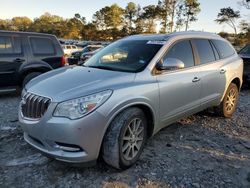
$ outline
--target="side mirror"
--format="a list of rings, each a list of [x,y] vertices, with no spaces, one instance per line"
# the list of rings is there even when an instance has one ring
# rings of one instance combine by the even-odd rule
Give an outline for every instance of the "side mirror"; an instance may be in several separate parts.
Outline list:
[[[156,68],[159,70],[173,70],[182,69],[186,66],[185,65],[181,60],[174,58],[167,58],[163,61],[161,61],[158,63]]]

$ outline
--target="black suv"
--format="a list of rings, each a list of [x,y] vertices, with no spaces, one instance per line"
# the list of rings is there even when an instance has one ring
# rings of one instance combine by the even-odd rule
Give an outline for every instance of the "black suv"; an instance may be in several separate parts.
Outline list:
[[[0,31],[0,93],[5,92],[14,91],[28,83],[31,79],[43,73],[51,70],[57,68],[61,67],[65,65],[65,61],[63,51],[59,42],[55,36],[46,34],[20,32]]]

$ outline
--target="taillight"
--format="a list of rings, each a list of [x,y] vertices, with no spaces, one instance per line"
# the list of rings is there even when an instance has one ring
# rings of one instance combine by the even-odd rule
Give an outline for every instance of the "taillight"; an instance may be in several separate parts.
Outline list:
[[[61,59],[61,66],[66,66],[67,65],[66,60],[64,56],[62,56]]]

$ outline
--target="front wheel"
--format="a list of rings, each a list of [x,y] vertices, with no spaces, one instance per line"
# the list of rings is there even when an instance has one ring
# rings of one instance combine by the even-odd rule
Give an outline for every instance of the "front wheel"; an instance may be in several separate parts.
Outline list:
[[[221,102],[220,106],[217,107],[217,112],[222,116],[228,118],[232,117],[233,113],[235,112],[238,100],[239,92],[239,90],[236,84],[232,83],[231,83],[228,88],[226,92],[222,102]]]
[[[145,116],[142,110],[138,108],[134,107],[126,110],[121,113],[114,119],[110,125],[104,138],[102,152],[104,161],[111,166],[118,169],[126,169],[133,165],[137,161],[141,154],[146,141],[147,135],[147,121]]]

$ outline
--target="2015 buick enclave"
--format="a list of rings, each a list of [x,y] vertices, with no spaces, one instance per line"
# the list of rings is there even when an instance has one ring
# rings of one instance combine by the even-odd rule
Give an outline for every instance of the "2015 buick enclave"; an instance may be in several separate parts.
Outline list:
[[[95,161],[100,153],[107,164],[119,169],[126,169],[136,162],[142,151],[147,138],[153,135],[166,126],[184,117],[214,106],[221,115],[228,118],[232,116],[236,108],[237,101],[242,82],[243,63],[229,42],[214,34],[199,32],[181,32],[167,35],[139,35],[127,37],[117,41],[101,50],[87,61],[82,67],[76,66],[55,70],[42,75],[32,80],[23,90],[19,113],[19,119],[24,132],[24,138],[28,143],[42,152],[59,160],[68,162],[81,163]]]

